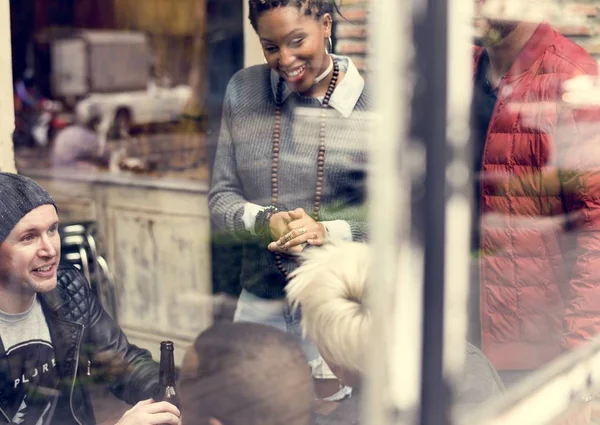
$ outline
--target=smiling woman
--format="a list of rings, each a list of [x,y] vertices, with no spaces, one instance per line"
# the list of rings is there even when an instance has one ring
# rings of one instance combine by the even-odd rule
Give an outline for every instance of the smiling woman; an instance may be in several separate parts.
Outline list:
[[[267,64],[247,68],[237,73],[229,82],[224,105],[224,118],[219,140],[209,203],[214,224],[244,240],[241,281],[243,289],[234,320],[268,324],[293,333],[301,340],[298,314],[291,312],[283,297],[288,274],[297,267],[297,254],[305,249],[316,249],[331,239],[362,240],[367,235],[363,207],[365,192],[367,123],[363,114],[370,109],[370,98],[363,79],[350,58],[332,54],[330,41],[335,2],[325,0],[249,0],[249,19],[260,41]],[[316,375],[329,373],[313,344],[303,340],[303,347]]]
[[[319,6],[300,2],[294,7],[277,7],[269,9],[265,9],[259,17],[252,20],[253,13],[259,13],[260,7],[252,8],[250,14],[253,25],[258,33],[267,64],[282,77],[294,90],[307,96],[323,95],[327,88],[327,76],[331,74],[333,62],[328,53],[326,45],[331,36],[332,22],[331,12],[333,8],[331,4],[322,1]],[[257,2],[263,7],[267,7],[267,2],[263,3]]]

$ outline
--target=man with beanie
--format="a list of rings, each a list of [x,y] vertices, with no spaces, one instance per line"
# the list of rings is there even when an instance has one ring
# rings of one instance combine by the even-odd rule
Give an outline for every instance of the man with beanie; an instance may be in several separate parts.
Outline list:
[[[120,328],[103,309],[97,298],[89,289],[89,284],[76,268],[60,266],[60,241],[56,206],[51,196],[31,179],[16,174],[0,173],[0,423],[21,424],[61,424],[86,425],[95,423],[91,401],[85,384],[93,375],[109,378],[112,392],[121,399],[131,404],[139,403],[124,415],[117,424],[179,424],[179,411],[167,402],[155,403],[150,400],[158,385],[158,365],[153,362],[148,352],[130,344]]]

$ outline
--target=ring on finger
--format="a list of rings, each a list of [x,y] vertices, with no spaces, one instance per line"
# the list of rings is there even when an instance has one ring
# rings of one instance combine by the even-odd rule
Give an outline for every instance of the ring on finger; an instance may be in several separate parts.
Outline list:
[[[293,235],[290,231],[290,233],[286,234],[284,238],[285,242],[288,242],[292,240],[293,239]]]
[[[299,235],[302,235],[306,233],[307,231],[308,230],[304,227],[302,227],[298,229]]]

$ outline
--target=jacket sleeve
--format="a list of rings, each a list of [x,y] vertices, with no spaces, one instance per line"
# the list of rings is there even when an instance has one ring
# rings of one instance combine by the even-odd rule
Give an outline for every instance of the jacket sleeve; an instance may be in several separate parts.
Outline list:
[[[357,164],[351,164],[344,184],[338,192],[335,201],[325,207],[323,215],[325,224],[329,231],[329,226],[332,221],[340,220],[346,223],[346,228],[337,229],[338,225],[334,226],[333,236],[337,236],[337,239],[348,240],[359,242],[364,242],[368,240],[368,227],[367,178],[366,163],[361,163]]]
[[[600,134],[600,107],[587,107],[582,109],[570,109],[561,113],[559,124],[557,163],[561,180],[563,201],[567,212],[567,225],[566,240],[572,242],[573,249],[565,254],[573,265],[567,286],[563,292],[565,298],[564,331],[561,343],[564,349],[569,349],[591,339],[600,332]]]
[[[227,88],[223,108],[223,114],[213,172],[211,187],[208,197],[209,209],[213,225],[220,230],[225,230],[235,236],[249,236],[243,222],[244,205],[248,202],[243,198],[242,187],[237,171],[235,147],[231,132],[232,120],[232,98],[234,90],[234,80],[231,80]]]
[[[364,242],[368,241],[368,208],[366,202],[366,196],[359,202],[347,208],[352,217],[347,220],[350,226],[353,241],[358,242]],[[365,188],[365,194],[366,192],[366,186]]]
[[[153,361],[150,352],[140,348],[130,343],[118,324],[106,313],[98,299],[92,291],[88,291],[89,309],[89,322],[84,339],[88,353],[93,354],[105,351],[109,351],[115,354],[118,360],[127,364],[126,372],[116,382],[111,384],[110,389],[118,398],[132,405],[139,401],[151,398],[158,386],[159,378],[159,365]]]
[[[337,231],[329,233],[334,239],[358,242],[366,242],[368,239],[368,223],[367,218],[366,205],[362,206],[356,206],[346,209],[345,214],[348,218],[343,216],[333,221],[324,221],[326,228],[330,231],[331,224],[338,220],[344,221],[346,224],[347,230],[342,227],[338,232],[337,225],[332,227]]]
[[[349,223],[351,228],[353,241],[360,242],[364,242],[368,241],[368,224],[366,220],[360,221],[349,221]]]

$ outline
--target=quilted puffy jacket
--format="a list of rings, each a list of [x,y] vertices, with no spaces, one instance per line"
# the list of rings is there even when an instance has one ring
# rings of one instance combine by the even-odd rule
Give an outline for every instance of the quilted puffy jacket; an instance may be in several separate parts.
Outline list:
[[[499,86],[497,102],[489,126],[483,154],[480,200],[481,209],[480,306],[483,351],[498,370],[534,369],[553,359],[563,351],[591,338],[600,328],[600,110],[596,107],[580,107],[564,102],[564,82],[578,75],[597,75],[597,64],[584,50],[546,25],[541,23]],[[475,47],[475,70],[483,50]]]
[[[119,398],[130,404],[152,397],[158,387],[159,367],[152,359],[150,353],[131,344],[118,326],[103,309],[98,300],[92,293],[86,280],[77,269],[68,266],[59,268],[57,287],[49,293],[38,294],[46,319],[55,350],[57,368],[60,376],[61,393],[52,424],[86,425],[95,423],[92,405],[85,383],[89,366],[94,369],[94,364],[90,360],[95,353],[106,350],[116,351],[129,366],[128,373],[111,386],[112,392]],[[10,375],[7,370],[9,366],[5,353],[5,348],[0,340],[0,423],[10,423],[4,392],[10,390],[11,386],[5,386]]]

